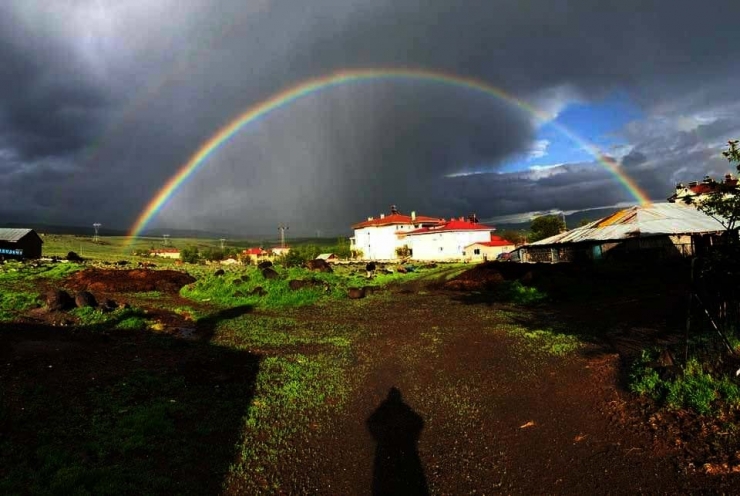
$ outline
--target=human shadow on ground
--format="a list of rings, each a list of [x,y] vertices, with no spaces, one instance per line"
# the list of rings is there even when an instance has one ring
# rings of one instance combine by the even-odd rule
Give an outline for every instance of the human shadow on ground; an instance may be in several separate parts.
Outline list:
[[[245,314],[250,309],[239,307],[208,315],[198,323],[200,333],[191,340],[139,327],[131,330],[131,310],[100,325],[60,326],[44,323],[0,323],[0,490],[1,494],[219,494],[243,432],[243,418],[252,401],[261,356],[212,344],[209,340],[220,321]]]
[[[403,401],[400,390],[393,386],[385,399],[367,420],[367,427],[376,443],[373,473],[372,495],[428,495],[429,491],[417,447],[420,435],[424,425],[422,417]]]

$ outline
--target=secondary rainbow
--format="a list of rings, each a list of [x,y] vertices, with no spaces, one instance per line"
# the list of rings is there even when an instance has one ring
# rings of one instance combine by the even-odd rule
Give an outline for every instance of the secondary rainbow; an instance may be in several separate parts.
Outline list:
[[[596,146],[582,138],[567,128],[557,123],[548,115],[538,110],[528,103],[480,80],[434,71],[417,69],[369,68],[340,71],[320,77],[304,81],[252,106],[221,128],[199,147],[184,165],[161,188],[138,217],[130,231],[131,241],[142,232],[157,213],[167,202],[182,184],[205,162],[207,158],[245,126],[274,111],[308,95],[353,82],[385,80],[415,80],[443,84],[475,91],[494,98],[508,102],[512,105],[521,109],[542,122],[547,122],[570,139],[578,144],[596,158],[598,162],[618,180],[639,204],[650,204],[649,198],[640,188],[621,168],[614,160],[602,154]]]

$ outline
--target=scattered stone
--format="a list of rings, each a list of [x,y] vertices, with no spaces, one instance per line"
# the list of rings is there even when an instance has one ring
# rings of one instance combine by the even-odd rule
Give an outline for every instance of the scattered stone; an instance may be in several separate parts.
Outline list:
[[[76,252],[70,251],[67,255],[66,260],[74,262],[82,262],[84,258],[80,257]]]
[[[75,306],[75,301],[70,294],[63,290],[50,290],[45,297],[45,303],[50,311],[62,311],[70,309]]]
[[[240,279],[244,282],[248,282],[250,279],[251,278],[247,275],[242,275]]]
[[[115,264],[119,266],[125,266],[129,264],[130,262],[126,260],[120,260],[115,263]]]
[[[261,286],[257,286],[248,294],[253,295],[263,296],[267,295],[267,291],[262,288]]]
[[[276,279],[280,276],[279,275],[275,270],[269,267],[262,269],[262,274],[265,279]]]
[[[407,273],[408,272],[406,268],[403,266],[399,266],[396,268],[396,272],[403,274]],[[392,273],[392,270],[389,269],[391,273]]]
[[[110,299],[106,299],[100,306],[101,311],[106,312],[110,312],[116,310],[118,307],[118,305],[114,300]]]
[[[232,284],[236,286],[240,285],[244,282],[241,279],[237,279],[233,281]]]
[[[288,285],[291,290],[298,290],[309,287],[313,287],[318,286],[324,284],[326,290],[328,290],[328,286],[321,281],[316,279],[300,280],[296,279],[288,281]]]
[[[219,269],[215,271],[214,276],[219,277],[224,275],[225,273],[226,272],[222,269]]]
[[[360,299],[365,297],[366,296],[364,288],[348,288],[348,297],[351,299]]]
[[[258,263],[257,267],[262,270],[263,269],[265,269],[273,267],[273,263],[270,261],[264,261],[259,263]]]
[[[314,271],[325,272],[329,273],[334,271],[333,270],[329,263],[325,260],[321,259],[308,260],[310,261],[305,262],[304,266],[308,269]]]
[[[75,303],[78,308],[89,307],[98,307],[97,302],[94,296],[90,292],[86,291],[79,291],[75,296]]]

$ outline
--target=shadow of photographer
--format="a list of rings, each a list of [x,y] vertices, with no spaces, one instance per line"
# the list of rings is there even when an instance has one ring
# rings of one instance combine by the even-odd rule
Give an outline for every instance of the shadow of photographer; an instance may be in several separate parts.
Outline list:
[[[417,447],[420,435],[424,425],[422,417],[403,401],[400,390],[393,386],[389,391],[387,397],[378,407],[367,420],[367,427],[376,442],[373,474],[372,495],[428,495],[429,491]]]

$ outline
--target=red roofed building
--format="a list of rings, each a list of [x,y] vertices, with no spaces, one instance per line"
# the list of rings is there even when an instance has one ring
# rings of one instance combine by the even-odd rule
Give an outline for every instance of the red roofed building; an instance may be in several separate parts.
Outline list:
[[[477,242],[466,246],[463,252],[464,257],[472,261],[477,261],[494,260],[502,253],[507,253],[515,249],[514,243],[497,236],[491,235],[490,241]]]
[[[730,174],[726,174],[722,182],[718,182],[706,175],[702,182],[693,181],[685,185],[680,183],[676,185],[675,193],[666,200],[671,203],[699,204],[712,193],[722,191],[726,196],[735,195],[738,191],[738,179]]]
[[[420,228],[403,234],[401,238],[411,250],[411,258],[415,260],[433,260],[437,261],[452,260],[462,260],[466,259],[465,248],[474,243],[491,241],[491,234],[496,228],[479,223],[474,214],[467,218],[461,217],[430,226]]]
[[[390,214],[381,213],[378,218],[370,217],[366,220],[353,225],[354,235],[351,239],[351,248],[361,253],[360,258],[368,260],[393,260],[399,258],[396,250],[404,247],[405,243],[402,238],[403,234],[419,229],[441,224],[444,219],[422,216],[417,216],[415,212],[411,212],[411,215],[403,215],[393,205]]]
[[[176,248],[164,248],[160,249],[154,249],[150,251],[150,257],[162,257],[176,259],[180,259],[180,250]]]

